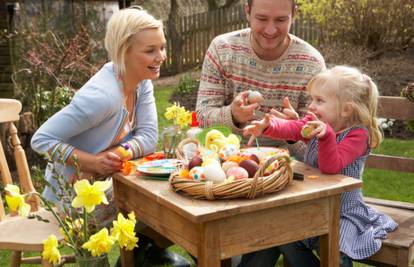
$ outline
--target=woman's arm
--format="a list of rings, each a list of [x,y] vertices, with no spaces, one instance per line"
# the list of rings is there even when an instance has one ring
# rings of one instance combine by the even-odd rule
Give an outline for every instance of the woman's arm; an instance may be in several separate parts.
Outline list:
[[[37,152],[41,154],[47,154],[51,160],[68,164],[73,166],[73,156],[76,155],[82,171],[103,174],[111,173],[119,169],[119,163],[115,155],[104,154],[104,156],[91,154],[74,147],[70,142],[71,138],[80,134],[98,125],[107,118],[111,116],[113,112],[111,109],[114,105],[112,97],[105,95],[105,91],[98,88],[89,87],[88,90],[80,90],[74,97],[70,104],[55,114],[40,127],[34,135],[31,141],[32,148]]]
[[[345,167],[354,161],[360,156],[365,154],[368,147],[368,132],[365,130],[360,128],[352,130],[347,135],[340,143],[336,144],[336,135],[332,128],[327,124],[327,133],[323,137],[319,139],[318,148],[318,165],[322,173],[334,174],[339,173]]]
[[[136,158],[144,156],[150,154],[154,152],[156,148],[158,139],[158,127],[157,112],[155,103],[155,99],[153,93],[153,86],[151,80],[145,80],[142,85],[139,89],[139,94],[137,99],[136,114],[136,118],[137,126],[134,134],[131,140],[129,140],[123,144],[127,144],[131,149],[131,158]]]

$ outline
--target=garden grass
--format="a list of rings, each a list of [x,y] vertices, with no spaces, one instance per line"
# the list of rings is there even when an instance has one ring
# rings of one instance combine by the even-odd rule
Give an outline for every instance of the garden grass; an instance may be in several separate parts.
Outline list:
[[[364,183],[362,189],[365,196],[411,202],[414,203],[414,195],[412,191],[414,187],[414,174],[410,174],[371,169],[367,169],[364,173],[363,178]],[[379,149],[374,150],[373,153],[410,157],[414,158],[414,140],[408,140],[386,139]],[[156,101],[159,126],[159,134],[164,127],[171,124],[165,119],[164,114],[166,108],[170,105],[169,99],[174,91],[174,87],[157,87],[154,91]],[[0,266],[10,266],[10,251],[0,251]],[[113,248],[109,254],[109,260],[113,267],[119,255],[119,248]],[[169,249],[186,257],[191,261],[190,257],[184,249],[176,244]],[[364,264],[354,262],[352,266],[357,267],[370,266]],[[70,254],[71,250],[64,248],[61,253]],[[284,266],[281,259],[277,262],[277,266]],[[64,266],[76,266],[73,263]],[[40,266],[38,265],[24,265],[27,266]],[[34,252],[28,255],[36,255]],[[159,266],[162,267],[169,267],[167,266]]]

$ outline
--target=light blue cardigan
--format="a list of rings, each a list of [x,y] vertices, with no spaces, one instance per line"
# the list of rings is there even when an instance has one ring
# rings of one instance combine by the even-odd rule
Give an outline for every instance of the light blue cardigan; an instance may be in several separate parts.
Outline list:
[[[132,149],[134,159],[155,152],[158,137],[157,114],[152,83],[149,79],[142,81],[137,88],[137,102],[135,108],[136,126],[127,136],[120,140],[120,131],[128,117],[128,113],[124,106],[124,97],[120,82],[116,78],[113,63],[107,63],[76,93],[70,104],[55,114],[42,125],[34,135],[31,141],[32,148],[39,153],[48,155],[54,163],[47,165],[45,179],[57,190],[57,185],[52,176],[52,166],[56,172],[68,178],[74,174],[74,168],[69,166],[64,167],[59,162],[67,160],[74,148],[90,153],[96,154],[113,146],[121,144],[128,144]],[[43,193],[44,197],[55,202],[57,200],[51,188],[47,187]]]

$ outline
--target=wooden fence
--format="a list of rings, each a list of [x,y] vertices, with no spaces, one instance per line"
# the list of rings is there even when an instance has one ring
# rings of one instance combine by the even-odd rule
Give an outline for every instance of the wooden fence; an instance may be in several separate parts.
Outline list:
[[[248,26],[242,6],[235,6],[230,8],[223,8],[209,12],[201,13],[183,17],[180,19],[175,27],[178,33],[177,39],[171,38],[172,34],[166,33],[167,41],[167,59],[163,65],[162,75],[169,75],[174,74],[200,66],[203,61],[205,53],[212,39],[216,36],[220,34],[245,28]],[[313,44],[317,43],[319,32],[315,23],[301,15],[298,15],[291,29],[291,33]],[[166,24],[166,29],[168,29],[168,21]]]

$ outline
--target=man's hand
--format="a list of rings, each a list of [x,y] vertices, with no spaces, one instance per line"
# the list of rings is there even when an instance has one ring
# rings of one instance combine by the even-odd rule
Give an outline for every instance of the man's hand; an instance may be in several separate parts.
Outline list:
[[[254,140],[256,137],[261,135],[265,129],[269,127],[270,123],[270,115],[268,114],[266,114],[264,118],[262,120],[258,121],[252,121],[251,124],[250,124],[243,129],[243,135],[246,136],[251,135],[251,136],[247,144],[249,146],[251,146],[252,145]]]
[[[283,100],[283,107],[282,112],[280,112],[274,109],[270,109],[272,110],[270,111],[272,115],[282,119],[292,120],[296,120],[299,119],[299,115],[298,114],[292,106],[290,102],[288,97],[285,97]]]
[[[253,119],[254,119],[254,111],[258,108],[259,104],[257,103],[248,104],[248,103],[247,99],[249,91],[245,91],[240,93],[236,96],[231,104],[231,110],[232,116],[235,121],[235,123],[243,124]]]

